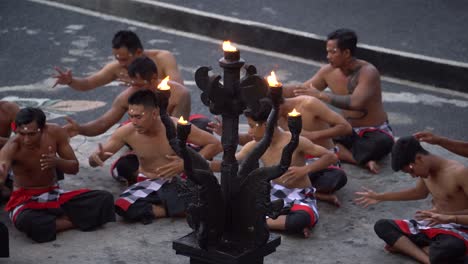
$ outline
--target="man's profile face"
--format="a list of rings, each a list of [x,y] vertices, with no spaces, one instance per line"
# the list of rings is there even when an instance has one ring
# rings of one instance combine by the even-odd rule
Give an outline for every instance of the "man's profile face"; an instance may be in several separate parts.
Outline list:
[[[42,130],[38,128],[37,124],[35,121],[28,124],[22,125],[17,128],[16,132],[18,136],[19,136],[23,144],[28,148],[32,148],[39,145],[41,140]]]
[[[402,168],[402,171],[409,174],[414,178],[418,177],[423,178],[428,178],[429,174],[429,170],[428,170],[420,156],[417,156],[414,162],[411,163],[407,165]]]
[[[342,65],[344,59],[343,52],[338,48],[337,44],[337,40],[328,40],[326,44],[327,59],[332,67],[336,68]]]
[[[259,124],[257,122],[250,118],[247,118],[248,123],[249,127],[248,133],[250,137],[256,141],[260,141],[263,137],[265,133],[266,125],[266,123]]]
[[[122,47],[120,48],[111,50],[115,58],[119,63],[122,67],[128,67],[132,61],[133,61],[136,56],[130,52],[129,51],[126,47]]]

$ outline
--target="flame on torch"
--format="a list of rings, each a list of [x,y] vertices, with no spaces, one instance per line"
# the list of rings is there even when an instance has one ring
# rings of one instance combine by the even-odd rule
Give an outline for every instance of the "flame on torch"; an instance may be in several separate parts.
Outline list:
[[[179,121],[178,119],[178,124],[185,125],[189,124],[188,123],[188,121],[186,120],[184,120],[183,116],[180,116]]]
[[[223,51],[232,52],[237,51],[237,48],[233,46],[232,46],[230,41],[224,41],[223,44]]]
[[[270,87],[277,87],[281,86],[281,83],[277,81],[276,75],[273,70],[272,72],[271,70],[271,73],[267,78],[268,83]]]
[[[293,111],[292,111],[289,113],[287,114],[292,117],[296,117],[301,115],[301,113],[297,112],[295,108],[294,107]]]
[[[168,75],[167,77],[163,79],[157,87],[160,90],[170,90],[170,86],[168,85],[169,77]]]

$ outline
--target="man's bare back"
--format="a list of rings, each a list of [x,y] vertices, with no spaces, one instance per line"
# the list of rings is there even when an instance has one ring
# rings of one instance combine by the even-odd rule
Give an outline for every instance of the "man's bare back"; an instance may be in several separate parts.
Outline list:
[[[295,109],[302,114],[302,130],[301,135],[313,141],[314,143],[326,148],[326,149],[330,149],[334,147],[333,138],[349,134],[352,132],[351,127],[345,119],[327,107],[324,103],[317,99],[309,96],[297,96],[299,97],[286,98],[280,109],[280,116],[279,123],[282,128],[287,129],[287,121],[288,113]]]

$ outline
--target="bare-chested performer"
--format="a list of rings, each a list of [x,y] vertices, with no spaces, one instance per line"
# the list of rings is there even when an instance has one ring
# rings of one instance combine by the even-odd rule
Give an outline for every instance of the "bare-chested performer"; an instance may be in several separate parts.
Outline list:
[[[170,76],[172,80],[183,85],[183,80],[178,67],[175,57],[170,51],[164,50],[144,50],[141,42],[138,36],[134,32],[127,30],[121,30],[116,33],[112,40],[112,50],[115,60],[107,64],[99,71],[85,78],[76,78],[72,76],[71,69],[65,72],[56,67],[58,75],[54,76],[57,80],[54,87],[58,84],[67,85],[76,90],[82,91],[86,91],[94,89],[98,87],[103,86],[117,80],[127,84],[131,84],[131,80],[127,74],[127,68],[134,59],[142,56],[146,56],[151,58],[157,66],[159,70],[158,77],[160,79]]]
[[[107,131],[112,126],[119,122],[128,110],[128,99],[131,94],[142,89],[148,89],[156,92],[156,86],[160,81],[157,76],[158,68],[150,58],[142,56],[133,60],[128,69],[128,74],[133,81],[133,86],[129,87],[118,95],[114,100],[110,109],[100,117],[88,123],[81,125],[69,118],[66,120],[70,123],[65,126],[71,137],[77,134],[87,136],[97,136]],[[171,94],[167,111],[172,116],[185,116],[180,113],[176,109],[179,105],[187,103],[183,98],[188,92],[186,88],[175,82],[168,81],[168,84],[171,88]]]
[[[76,90],[83,91],[91,90],[105,85],[117,80],[122,82],[130,86],[141,86],[141,83],[134,83],[139,81],[128,74],[128,68],[136,58],[147,57],[151,59],[157,67],[155,80],[159,79],[161,80],[167,76],[172,80],[173,96],[170,102],[172,109],[168,109],[170,114],[174,116],[183,116],[187,119],[190,114],[191,108],[191,103],[189,91],[184,85],[183,80],[179,71],[175,58],[172,53],[166,50],[148,50],[144,51],[140,40],[136,34],[131,31],[123,30],[116,33],[112,41],[112,51],[116,59],[105,66],[99,71],[86,78],[73,78],[71,70],[65,72],[56,67],[58,74],[54,76],[57,80],[54,87],[58,84],[67,85]]]
[[[424,142],[431,144],[438,145],[456,154],[461,156],[468,157],[468,142],[459,140],[456,140],[441,136],[433,134],[432,132],[426,131],[422,131],[414,134],[414,135],[419,141]]]
[[[380,75],[377,69],[370,63],[356,58],[355,53],[357,41],[357,36],[353,31],[346,29],[340,29],[328,34],[326,47],[328,63],[319,70],[311,79],[300,85],[293,85],[285,86],[285,96],[309,95],[317,98],[342,110],[343,116],[351,123],[354,134],[336,139],[340,150],[339,154],[340,160],[367,167],[373,173],[378,173],[379,169],[377,162],[391,152],[394,141],[392,131],[388,122],[388,118],[383,106]],[[332,93],[322,91],[327,87],[331,89]]]
[[[273,201],[283,197],[285,203],[285,207],[291,207],[288,213],[280,216],[276,219],[267,219],[268,227],[274,230],[283,230],[293,233],[302,233],[305,237],[309,236],[310,229],[317,223],[319,215],[314,195],[315,191],[307,174],[320,171],[337,162],[337,157],[333,152],[313,143],[309,140],[301,136],[298,146],[292,157],[292,162],[287,172],[277,179],[271,182],[272,188],[270,196]],[[254,148],[259,141],[263,138],[266,128],[266,122],[271,109],[271,105],[262,99],[260,110],[254,112],[249,109],[243,112],[247,118],[249,126],[249,133],[254,140],[246,144],[236,155],[237,160],[243,160]],[[261,158],[261,160],[264,166],[272,166],[278,164],[281,158],[282,150],[289,142],[291,138],[291,134],[277,126],[274,132],[271,144]],[[316,161],[306,165],[305,155],[312,155],[318,157]],[[220,171],[220,161],[211,162],[213,171]]]
[[[14,129],[15,126],[14,122],[17,112],[21,109],[15,103],[6,101],[0,101],[0,149],[5,145]],[[12,178],[9,172],[4,185],[0,186],[0,201],[7,201],[11,193],[12,185]]]
[[[362,192],[356,192],[360,197],[356,199],[357,203],[366,207],[381,201],[403,201],[425,199],[430,193],[433,199],[433,207],[430,212],[451,215],[466,212],[468,208],[468,169],[463,164],[430,153],[423,148],[415,137],[401,137],[395,144],[392,151],[392,168],[396,171],[400,170],[418,178],[416,186],[412,188],[398,192],[376,193],[368,189]],[[377,222],[374,227],[376,234],[387,243],[386,249],[391,252],[399,252],[407,255],[422,263],[458,263],[464,258],[468,248],[468,226],[461,226],[456,217],[450,223],[440,224],[433,221],[399,220],[382,219]],[[423,213],[419,212],[419,219],[428,217]]]
[[[6,101],[0,101],[0,149],[5,145],[9,138],[12,132],[12,124],[14,124],[15,117],[18,112],[21,109],[15,103]]]
[[[115,217],[112,194],[106,191],[93,191],[85,189],[68,192],[61,190],[56,184],[56,169],[68,174],[76,174],[79,169],[79,163],[69,143],[66,131],[62,128],[54,124],[48,124],[44,113],[39,108],[24,108],[18,112],[15,122],[17,127],[15,136],[11,138],[0,151],[0,181],[3,182],[9,169],[13,169],[14,177],[14,190],[8,203],[5,208],[17,229],[25,233],[36,242],[46,242],[55,240],[57,232],[73,228],[77,228],[83,231],[90,231],[110,221],[115,221]]]
[[[127,144],[132,148],[139,161],[139,168],[138,183],[132,185],[120,195],[115,204],[117,213],[129,221],[141,221],[146,224],[151,222],[155,218],[178,215],[183,213],[185,209],[182,202],[177,196],[175,188],[175,178],[183,172],[183,161],[175,155],[166,137],[166,130],[160,118],[157,98],[154,92],[147,90],[141,90],[132,94],[128,100],[129,109],[128,114],[132,122],[118,128],[104,145],[99,145],[99,149],[89,157],[89,162],[92,167],[102,165],[104,161]],[[188,137],[190,142],[202,147],[199,152],[203,157],[210,159],[222,150],[221,143],[211,134],[193,126]],[[176,124],[177,119],[173,118]]]
[[[317,99],[309,96],[299,96],[291,98],[285,98],[280,105],[278,122],[280,127],[287,131],[287,121],[288,113],[295,109],[302,114],[302,127],[301,136],[309,139],[314,143],[334,152],[338,151],[332,139],[340,136],[344,136],[352,133],[352,129],[349,123],[341,116],[327,107],[324,103]],[[333,193],[343,187],[347,182],[347,177],[345,172],[340,167],[339,162],[323,170],[318,171],[308,174],[312,185],[317,191],[315,195],[318,200],[322,200],[340,206],[339,198]],[[220,135],[222,130],[220,119],[217,123],[210,124],[213,131]],[[253,139],[250,133],[245,135],[240,135],[240,143],[246,144]],[[308,155],[306,158],[306,163],[310,163],[318,158]]]

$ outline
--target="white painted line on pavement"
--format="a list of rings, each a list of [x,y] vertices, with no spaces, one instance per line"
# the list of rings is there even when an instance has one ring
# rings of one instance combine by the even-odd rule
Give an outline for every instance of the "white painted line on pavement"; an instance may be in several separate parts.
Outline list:
[[[103,19],[127,24],[179,36],[215,44],[221,45],[222,40],[212,38],[192,33],[167,28],[129,19],[106,14],[60,3],[43,0],[27,0],[29,1],[63,9],[74,12]],[[294,56],[282,54],[277,52],[268,51],[235,43],[237,47],[245,51],[295,62],[317,67],[321,67],[323,63]],[[394,78],[382,76],[382,80],[392,83],[398,84],[433,92],[441,93],[446,95],[457,96],[468,98],[468,94],[447,89]],[[170,4],[154,1],[150,1],[151,4],[155,2],[163,6],[174,6]],[[132,0],[134,1],[147,2],[147,0]],[[177,7],[181,10],[188,8]],[[426,59],[430,59],[432,57],[423,57]],[[463,64],[455,64],[458,65],[465,65]],[[203,13],[207,12],[197,11]]]

